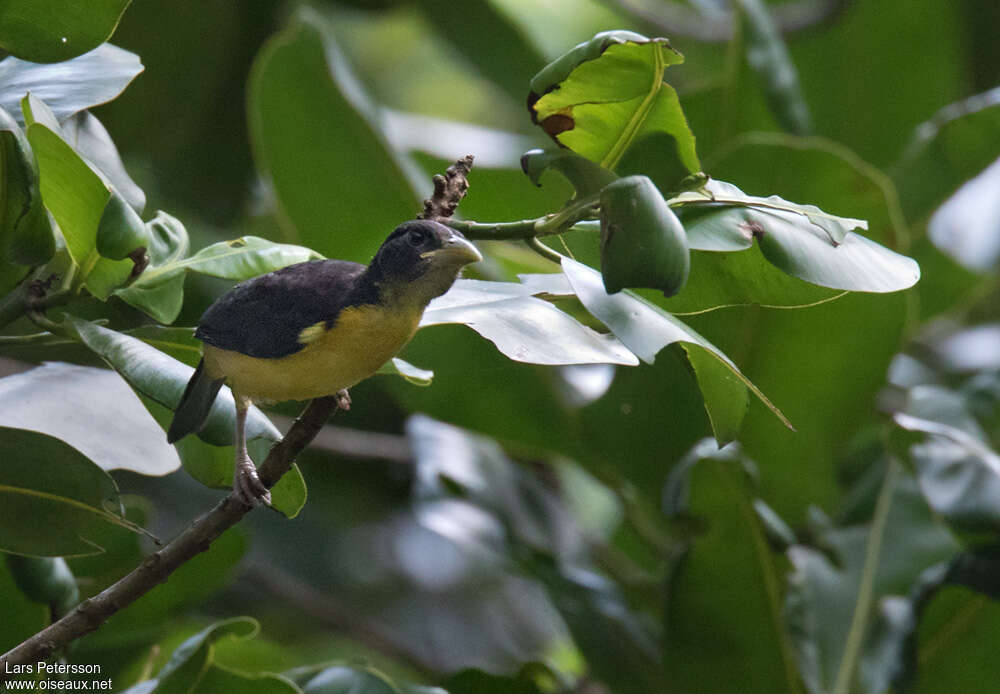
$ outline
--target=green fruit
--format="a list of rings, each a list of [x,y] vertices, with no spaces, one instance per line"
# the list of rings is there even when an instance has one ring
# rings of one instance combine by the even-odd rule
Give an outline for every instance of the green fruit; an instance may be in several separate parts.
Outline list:
[[[661,289],[667,297],[674,295],[684,286],[689,272],[690,256],[686,234],[680,222],[650,179],[644,176],[630,176],[611,183],[601,191],[601,266],[605,288],[610,293],[615,293],[627,287],[641,287]]]
[[[130,256],[137,248],[148,248],[150,237],[149,231],[138,214],[117,191],[113,190],[102,214],[98,227],[96,245],[99,254],[103,257],[115,260],[121,260]]]

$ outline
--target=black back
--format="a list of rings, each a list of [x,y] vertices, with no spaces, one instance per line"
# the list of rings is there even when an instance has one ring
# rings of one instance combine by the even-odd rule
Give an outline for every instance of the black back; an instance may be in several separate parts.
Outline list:
[[[326,259],[302,262],[240,283],[213,304],[204,314],[195,333],[196,338],[217,348],[235,351],[257,358],[279,358],[299,352],[305,346],[298,340],[302,330],[324,320],[330,327],[344,307],[378,303],[378,289],[370,283],[359,280],[366,269],[364,265],[347,261]]]

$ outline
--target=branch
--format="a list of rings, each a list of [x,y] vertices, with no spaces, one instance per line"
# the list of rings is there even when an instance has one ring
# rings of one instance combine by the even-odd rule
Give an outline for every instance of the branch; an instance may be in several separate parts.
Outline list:
[[[109,618],[164,581],[183,564],[207,549],[223,532],[241,520],[252,508],[242,503],[232,491],[210,511],[195,521],[171,542],[145,559],[140,566],[100,593],[84,601],[63,617],[0,657],[0,683],[9,677],[10,665],[26,664],[44,660],[76,639],[96,629]],[[338,406],[337,397],[325,397],[311,401],[284,438],[272,448],[259,470],[260,478],[269,489],[290,469],[297,455],[309,444]]]
[[[454,213],[459,203],[464,197],[469,187],[468,180],[468,175],[471,170],[474,159],[473,155],[466,155],[448,168],[443,176],[438,174],[433,177],[434,191],[432,197],[424,201],[424,209],[418,218],[441,221],[451,217]]]

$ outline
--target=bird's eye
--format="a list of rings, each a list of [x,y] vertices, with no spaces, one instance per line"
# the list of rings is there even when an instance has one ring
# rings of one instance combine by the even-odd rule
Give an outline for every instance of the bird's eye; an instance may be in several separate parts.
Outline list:
[[[408,243],[414,247],[418,247],[424,243],[426,237],[423,231],[417,230],[410,230],[406,237]]]

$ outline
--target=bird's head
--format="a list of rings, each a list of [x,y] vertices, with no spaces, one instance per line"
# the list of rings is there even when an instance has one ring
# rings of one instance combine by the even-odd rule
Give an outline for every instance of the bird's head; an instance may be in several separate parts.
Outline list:
[[[387,238],[378,250],[369,267],[371,278],[383,294],[387,292],[399,293],[425,303],[445,293],[451,286],[465,265],[483,260],[482,255],[462,234],[440,223],[428,220],[413,220],[401,224]]]

